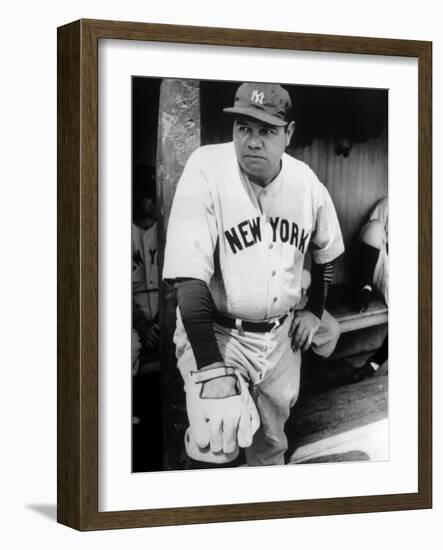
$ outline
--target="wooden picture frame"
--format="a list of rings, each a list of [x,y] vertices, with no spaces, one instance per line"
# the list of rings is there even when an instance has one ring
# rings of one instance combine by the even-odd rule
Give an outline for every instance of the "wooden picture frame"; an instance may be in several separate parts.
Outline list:
[[[358,37],[320,35],[93,20],[80,20],[58,28],[58,490],[58,522],[80,530],[91,530],[294,517],[428,508],[432,507],[432,362],[432,221],[431,217],[432,201],[432,46],[431,42]],[[108,512],[98,512],[98,245],[98,43],[100,39],[130,40],[327,52],[418,58],[419,119],[418,132],[419,299],[418,416],[418,491],[414,493],[237,504]]]

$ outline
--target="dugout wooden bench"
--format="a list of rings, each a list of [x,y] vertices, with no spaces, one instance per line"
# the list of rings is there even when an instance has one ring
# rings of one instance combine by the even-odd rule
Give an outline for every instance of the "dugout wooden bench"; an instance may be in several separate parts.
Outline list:
[[[340,323],[341,334],[337,347],[333,354],[332,359],[353,357],[357,359],[357,364],[361,363],[368,354],[380,346],[386,334],[388,319],[388,309],[382,297],[374,290],[374,297],[366,312],[360,313],[355,311],[352,305],[352,295],[348,284],[332,286],[328,295],[327,310]]]
[[[388,322],[388,309],[382,297],[374,290],[374,298],[370,303],[367,311],[360,313],[353,310],[351,299],[352,301],[351,293],[347,285],[336,285],[331,287],[328,297],[327,309],[339,323],[341,328],[341,333],[343,334],[385,324]]]

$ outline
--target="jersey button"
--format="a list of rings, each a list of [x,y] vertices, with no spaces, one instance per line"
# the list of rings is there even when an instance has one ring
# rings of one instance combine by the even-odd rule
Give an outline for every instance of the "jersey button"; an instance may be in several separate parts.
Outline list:
[[[276,271],[274,271],[276,270],[272,271],[272,276],[275,276],[276,275]]]
[[[274,303],[277,302],[277,297],[274,297],[273,301]]]
[[[269,245],[269,249],[272,249],[273,248],[273,244],[272,243]]]

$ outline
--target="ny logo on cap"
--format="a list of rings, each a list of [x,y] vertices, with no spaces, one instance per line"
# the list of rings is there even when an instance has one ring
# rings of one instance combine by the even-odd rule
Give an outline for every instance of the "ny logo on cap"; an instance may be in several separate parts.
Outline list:
[[[251,97],[251,102],[253,102],[257,104],[263,105],[264,97],[264,92],[259,92],[258,90],[254,90]]]

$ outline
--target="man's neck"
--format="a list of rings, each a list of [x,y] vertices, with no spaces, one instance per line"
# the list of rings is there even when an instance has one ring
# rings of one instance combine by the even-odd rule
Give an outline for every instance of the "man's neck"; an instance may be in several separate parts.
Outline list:
[[[252,176],[247,175],[248,179],[253,183],[263,188],[264,188],[274,181],[277,177],[280,174],[282,165],[281,159],[277,170],[272,176],[270,176],[264,180],[264,179],[260,178],[256,178]]]
[[[145,231],[146,231],[151,228],[154,224],[156,219],[152,218],[145,218],[142,220],[138,219],[134,219],[133,222],[136,226]]]

